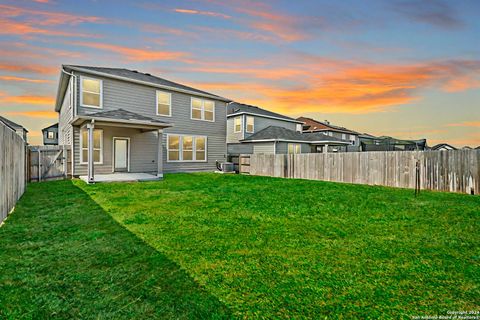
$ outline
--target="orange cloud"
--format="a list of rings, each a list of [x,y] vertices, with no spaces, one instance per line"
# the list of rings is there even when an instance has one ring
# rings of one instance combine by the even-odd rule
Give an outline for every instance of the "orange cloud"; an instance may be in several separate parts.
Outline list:
[[[62,31],[35,27],[28,23],[22,22],[16,22],[12,20],[6,19],[0,19],[0,24],[3,28],[0,28],[0,34],[9,35],[15,34],[16,35],[35,35],[33,34],[42,35],[53,36],[76,37],[92,37],[93,35],[83,33]]]
[[[448,81],[443,87],[445,91],[450,92],[458,92],[480,87],[480,80],[475,78],[471,76],[460,76],[462,77],[455,78]]]
[[[54,82],[50,80],[38,79],[34,79],[21,77],[11,76],[0,76],[0,80],[5,81],[14,81],[21,82],[40,83],[49,83]]]
[[[480,121],[464,121],[466,122],[456,123],[447,124],[447,126],[452,127],[480,127]]]
[[[174,9],[175,12],[180,13],[196,15],[203,15],[207,16],[218,17],[226,19],[230,19],[232,17],[231,16],[224,14],[216,12],[206,11],[197,10],[187,9],[181,9],[178,8]]]
[[[53,97],[47,96],[29,95],[11,96],[3,92],[0,92],[0,101],[3,103],[24,104],[31,105],[53,105],[55,100]]]
[[[13,112],[9,112],[5,113],[8,115],[15,116],[20,116],[32,118],[38,118],[53,119],[57,119],[58,117],[58,113],[51,111],[11,111]]]
[[[20,65],[16,64],[0,63],[0,70],[8,71],[13,72],[21,72],[32,73],[47,74],[49,75],[58,73],[59,71],[57,67],[52,67],[40,65],[32,64],[22,64]]]
[[[480,61],[435,61],[421,64],[403,65],[351,64],[340,61],[311,59],[309,61],[278,68],[265,64],[255,65],[247,68],[211,63],[192,67],[192,71],[200,72],[234,74],[247,76],[244,81],[237,81],[236,84],[218,85],[219,94],[227,95],[237,99],[244,99],[249,103],[267,106],[279,112],[294,114],[309,112],[342,113],[363,113],[384,111],[394,106],[412,103],[420,98],[420,90],[427,88],[440,88],[449,81],[473,73],[478,73],[480,69]],[[215,92],[215,88],[208,83],[204,85]]]
[[[184,52],[164,51],[158,51],[150,49],[137,49],[121,46],[104,43],[88,42],[76,41],[71,43],[71,44],[103,50],[109,51],[124,56],[127,60],[138,61],[148,61],[169,60],[173,60],[186,61],[186,57],[188,54]]]

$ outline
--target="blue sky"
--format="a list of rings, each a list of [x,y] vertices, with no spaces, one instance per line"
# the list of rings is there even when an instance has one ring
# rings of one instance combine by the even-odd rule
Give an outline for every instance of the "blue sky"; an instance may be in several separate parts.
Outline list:
[[[407,138],[427,138],[430,144],[446,142],[459,146],[480,144],[480,1],[266,1],[262,2],[219,0],[171,1],[77,1],[39,0],[35,1],[0,1],[0,114],[25,125],[31,132],[32,143],[40,143],[39,130],[55,121],[53,103],[61,64],[95,65],[134,69],[190,85],[243,102],[257,105],[292,116],[304,115],[331,122],[363,132]]]

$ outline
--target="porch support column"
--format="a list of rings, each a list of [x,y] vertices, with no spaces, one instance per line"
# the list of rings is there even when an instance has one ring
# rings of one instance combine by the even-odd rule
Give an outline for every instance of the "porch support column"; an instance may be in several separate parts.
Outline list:
[[[328,144],[326,144],[325,146],[324,144],[323,153],[328,153]]]
[[[88,137],[88,183],[93,183],[95,182],[94,177],[94,148],[94,120],[92,120],[91,123],[87,123]]]
[[[163,130],[158,130],[158,145],[157,164],[157,177],[163,178],[163,144],[162,146],[163,138]]]

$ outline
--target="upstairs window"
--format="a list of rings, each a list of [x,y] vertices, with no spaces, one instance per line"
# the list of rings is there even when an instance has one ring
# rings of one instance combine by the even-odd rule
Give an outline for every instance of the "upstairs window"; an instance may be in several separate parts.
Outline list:
[[[237,133],[242,132],[242,117],[240,116],[234,118],[234,132]]]
[[[254,117],[252,116],[247,116],[246,119],[246,132],[249,133],[253,133],[254,131]]]
[[[214,101],[201,99],[197,98],[192,98],[191,101],[191,117],[192,119],[208,121],[215,121],[215,105]]]
[[[298,132],[302,132],[303,126],[302,124],[296,124],[296,131]]]
[[[98,108],[102,108],[102,80],[84,77],[81,77],[81,105],[87,107]]]
[[[167,92],[160,91],[156,91],[157,107],[157,115],[164,116],[171,116],[171,94]]]
[[[51,131],[48,131],[47,134],[47,138],[50,139],[55,139],[55,132]]]
[[[300,154],[301,152],[301,144],[289,143],[288,146],[288,154]]]

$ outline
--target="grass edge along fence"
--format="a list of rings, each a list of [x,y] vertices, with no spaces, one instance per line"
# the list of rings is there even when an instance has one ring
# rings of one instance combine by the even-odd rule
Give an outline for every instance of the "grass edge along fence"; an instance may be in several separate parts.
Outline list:
[[[451,151],[397,151],[375,152],[329,153],[318,153],[289,155],[275,154],[256,154],[240,156],[240,172],[253,175],[318,180],[406,188],[412,188],[472,194],[480,194],[480,150],[453,150]],[[417,176],[417,167],[419,172],[419,186]]]

